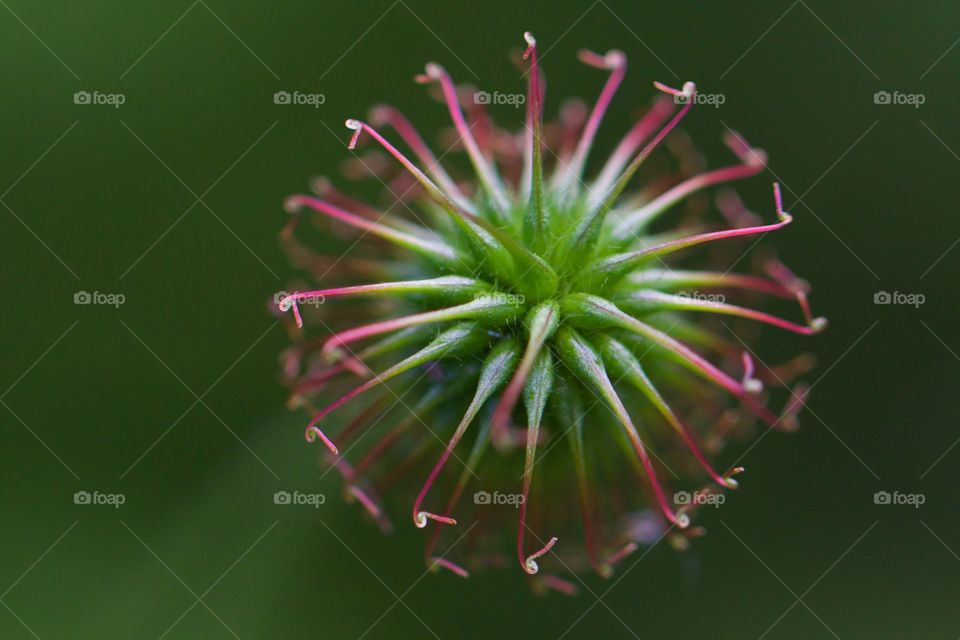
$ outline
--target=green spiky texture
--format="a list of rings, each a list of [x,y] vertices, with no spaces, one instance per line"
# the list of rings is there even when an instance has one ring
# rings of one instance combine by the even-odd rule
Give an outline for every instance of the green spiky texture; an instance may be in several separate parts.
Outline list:
[[[687,143],[659,147],[695,101],[692,82],[658,99],[593,178],[582,174],[593,135],[626,69],[623,53],[584,54],[584,60],[611,73],[593,111],[568,106],[557,122],[543,126],[535,41],[528,35],[529,78],[526,125],[515,135],[495,127],[477,100],[463,105],[447,73],[431,64],[420,81],[438,83],[454,122],[458,148],[464,148],[477,178],[454,181],[402,115],[387,106],[374,110],[373,125],[350,119],[351,149],[362,139],[380,147],[385,157],[356,153],[354,164],[371,170],[392,197],[387,209],[362,204],[318,179],[315,196],[294,196],[287,204],[293,218],[281,237],[294,262],[323,287],[277,298],[296,343],[283,356],[284,375],[292,388],[291,404],[311,411],[307,440],[323,439],[326,462],[342,474],[346,493],[386,530],[395,504],[407,505],[413,525],[424,529],[427,565],[465,575],[470,567],[516,561],[527,575],[538,574],[539,585],[570,591],[572,586],[555,574],[592,568],[605,577],[630,551],[664,537],[681,544],[701,531],[689,517],[716,492],[737,486],[731,476],[740,469],[713,466],[728,440],[748,433],[754,417],[770,428],[793,429],[807,391],[792,381],[808,367],[804,358],[769,368],[751,353],[752,326],[770,325],[807,335],[826,325],[809,314],[806,285],[777,261],[766,261],[764,276],[730,273],[746,240],[790,223],[776,191],[775,221],[763,224],[729,190],[718,192],[717,205],[728,225],[712,232],[701,190],[760,172],[764,156],[737,137],[728,141],[740,164],[698,173],[700,159]],[[346,237],[346,250],[329,256],[313,253],[294,231],[304,214]],[[798,301],[805,321],[796,324],[746,306],[768,296]],[[787,400],[782,412],[767,409],[776,386]],[[698,257],[718,270],[693,269],[685,264]],[[641,178],[653,153],[661,170]],[[393,128],[397,141],[379,131],[383,125]],[[391,155],[399,172],[381,167]]]

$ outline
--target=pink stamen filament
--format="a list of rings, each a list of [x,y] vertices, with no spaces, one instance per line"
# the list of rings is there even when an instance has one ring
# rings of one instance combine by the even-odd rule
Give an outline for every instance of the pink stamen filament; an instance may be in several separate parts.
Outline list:
[[[331,358],[337,350],[346,345],[373,336],[391,332],[410,327],[449,321],[467,319],[484,316],[491,311],[489,304],[480,299],[460,305],[401,317],[357,327],[334,334],[325,343],[321,351],[325,357]]]
[[[374,129],[362,121],[350,119],[345,122],[348,128],[354,131],[348,148],[354,148],[361,132],[365,131],[375,139],[405,167],[460,228],[470,236],[472,241],[482,244],[485,250],[504,249],[503,244],[511,242],[512,237],[497,229],[471,213],[462,210],[419,169]],[[512,242],[513,248],[508,253],[512,259],[516,253],[526,254],[522,257],[531,258],[534,257],[517,242]],[[539,271],[552,273],[546,265],[535,264]]]
[[[454,215],[458,215],[456,206],[452,199],[425,175],[420,169],[370,125],[362,121],[354,119],[347,119],[345,125],[354,132],[348,145],[349,150],[355,148],[360,135],[365,131],[372,137],[410,173],[441,206]]]
[[[522,488],[522,499],[518,507],[517,554],[522,568],[529,574],[536,574],[539,569],[534,559],[549,551],[558,539],[554,536],[544,548],[530,556],[525,557],[524,552],[525,533],[527,529],[526,520],[535,461],[537,442],[542,415],[530,414],[531,407],[528,405],[528,424]]]
[[[449,342],[434,341],[429,345],[387,369],[370,380],[348,392],[316,414],[307,428],[307,439],[309,443],[313,441],[312,433],[320,436],[332,451],[337,454],[336,448],[332,444],[315,425],[322,419],[335,410],[359,395],[406,372],[415,367],[440,359],[456,345],[458,341],[469,340],[470,332],[460,332],[460,336],[454,338]]]
[[[700,234],[666,242],[652,247],[636,251],[618,254],[605,259],[591,270],[613,275],[627,273],[638,265],[655,258],[658,258],[683,249],[718,240],[759,234],[777,230],[791,223],[793,217],[778,208],[778,222],[773,224],[742,228],[730,229]]]
[[[610,188],[600,192],[596,200],[601,202],[597,212],[601,215],[610,209],[633,175],[666,137],[680,122],[693,106],[696,88],[694,83],[689,82],[684,85],[682,92],[659,83],[655,83],[656,88],[671,95],[680,96],[686,96],[685,103],[678,113],[674,115],[647,144],[629,164]]]
[[[750,410],[763,419],[771,426],[775,426],[781,421],[763,406],[736,381],[704,358],[682,343],[659,331],[624,314],[625,319],[624,328],[643,336],[678,356],[683,364],[706,379],[716,384],[741,400]]]
[[[688,81],[681,92],[656,82],[655,86],[660,90],[670,94],[687,96],[684,106],[656,135],[630,163],[610,189],[604,193],[594,194],[599,205],[591,210],[578,225],[573,244],[579,244],[593,241],[592,235],[596,235],[606,216],[635,173],[662,141],[679,123],[691,108],[696,89],[694,83]]]
[[[731,182],[753,176],[761,172],[766,165],[766,155],[762,150],[746,147],[742,139],[731,136],[725,136],[725,142],[738,156],[743,163],[705,172],[684,181],[665,192],[649,203],[622,218],[614,232],[617,237],[627,237],[648,225],[657,216],[691,195],[705,188],[719,184]]]
[[[644,338],[676,355],[683,365],[737,397],[757,415],[762,417],[771,427],[779,423],[779,419],[764,407],[737,382],[688,346],[651,326],[640,321],[605,301],[602,306],[591,300],[592,305],[597,309],[597,318],[603,318],[628,331]]]
[[[689,519],[682,515],[678,515],[674,513],[666,497],[646,448],[623,403],[608,375],[602,361],[600,354],[581,338],[573,334],[567,334],[566,341],[577,359],[575,366],[588,375],[604,400],[617,419],[641,463],[643,474],[650,485],[660,510],[666,519],[680,528],[689,526]],[[623,312],[618,312],[628,318]]]
[[[353,214],[322,200],[308,196],[293,196],[287,200],[287,210],[295,214],[301,207],[305,206],[339,221],[406,248],[447,261],[454,261],[457,256],[451,248],[439,243],[428,240],[422,237],[414,236]]]
[[[796,294],[778,282],[754,276],[742,274],[704,271],[691,271],[659,269],[645,269],[631,274],[628,279],[631,284],[644,285],[654,287],[660,286],[674,288],[681,288],[685,286],[697,286],[746,289],[775,296],[786,299],[794,299]]]
[[[438,81],[451,118],[470,159],[483,185],[501,213],[506,213],[509,209],[510,205],[504,189],[492,166],[481,151],[464,118],[455,87],[448,73],[439,65],[430,62],[426,67],[424,76],[418,76],[418,82]]]
[[[510,350],[492,352],[488,357],[493,359],[487,362],[490,366],[485,366],[473,397],[456,429],[444,449],[440,457],[431,470],[413,505],[413,519],[416,526],[421,529],[427,525],[426,518],[431,518],[441,522],[445,521],[421,509],[423,503],[431,487],[459,442],[482,407],[502,382],[497,382],[496,375],[497,365],[509,364],[514,357]],[[455,524],[455,520],[447,517],[448,523]],[[503,370],[509,370],[508,366]]]
[[[673,410],[647,375],[637,359],[625,346],[613,340],[609,340],[608,345],[612,353],[612,359],[621,367],[627,367],[626,378],[636,386],[657,409],[683,441],[693,456],[701,466],[716,483],[730,489],[735,489],[738,484],[719,475],[702,451],[691,429]]]
[[[377,123],[386,123],[393,127],[404,141],[412,150],[434,180],[450,197],[458,206],[472,213],[476,213],[473,204],[469,201],[450,176],[444,169],[415,128],[397,109],[383,104],[371,111],[371,120]]]
[[[524,37],[528,46],[523,56],[524,60],[530,58],[530,75],[528,92],[530,96],[529,116],[532,126],[529,131],[530,166],[532,205],[534,209],[532,236],[534,246],[540,246],[546,240],[547,228],[545,205],[543,199],[542,121],[542,100],[540,82],[539,67],[537,59],[536,41],[530,32],[525,32]]]
[[[467,410],[440,456],[420,490],[413,504],[413,523],[422,530],[427,524],[427,517],[443,524],[454,524],[458,522],[452,518],[444,516],[437,516],[420,508],[425,500],[430,489],[437,477],[470,425],[490,393],[478,387],[477,392]]]
[[[801,335],[813,335],[825,329],[827,322],[825,318],[815,318],[810,326],[802,326],[767,313],[718,301],[693,299],[683,296],[667,294],[651,290],[630,293],[629,300],[636,303],[645,308],[649,305],[654,308],[658,308],[704,312],[735,316],[757,321],[784,329]]]
[[[322,199],[337,207],[356,213],[375,222],[382,222],[401,230],[417,235],[429,234],[429,231],[414,223],[386,212],[382,212],[366,203],[351,197],[335,189],[330,180],[325,177],[318,177],[311,182],[312,191]]]
[[[600,196],[608,192],[641,143],[657,130],[674,110],[674,101],[666,96],[660,96],[653,104],[650,110],[645,113],[634,125],[618,145],[589,189],[590,193],[589,208],[594,208],[600,204]]]
[[[279,300],[278,306],[281,311],[288,311],[295,303],[307,300],[316,300],[318,304],[322,304],[327,297],[334,297],[364,295],[374,295],[388,293],[406,293],[439,292],[448,294],[459,288],[465,287],[469,289],[478,285],[479,281],[468,278],[453,276],[447,276],[431,279],[369,284],[293,293]]]
[[[608,108],[626,73],[627,60],[623,51],[611,50],[602,56],[587,50],[581,50],[580,55],[581,61],[590,66],[611,71],[610,75],[602,90],[590,115],[570,163],[565,167],[562,178],[556,185],[559,192],[576,192],[587,157],[600,124]]]

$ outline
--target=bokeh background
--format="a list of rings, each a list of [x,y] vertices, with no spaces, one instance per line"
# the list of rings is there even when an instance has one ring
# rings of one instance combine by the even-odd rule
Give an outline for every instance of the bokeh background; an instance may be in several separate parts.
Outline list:
[[[645,3],[615,0],[456,3],[426,0],[342,2],[111,1],[63,2],[1,0],[0,227],[2,311],[0,401],[0,477],[3,486],[0,556],[0,638],[41,638],[506,638],[955,638],[960,636],[960,524],[956,486],[960,362],[955,289],[960,258],[956,187],[960,179],[959,7],[945,3],[791,1]],[[810,341],[764,333],[759,352],[774,355],[810,348],[820,356],[810,408],[797,435],[773,434],[730,454],[748,467],[743,489],[702,519],[710,534],[681,554],[662,543],[632,558],[613,582],[586,577],[579,598],[533,596],[515,570],[460,579],[450,573],[424,576],[418,532],[409,527],[386,539],[338,499],[338,480],[322,474],[302,436],[303,416],[286,414],[276,356],[288,340],[264,303],[294,275],[277,245],[284,196],[305,190],[312,175],[333,174],[349,155],[343,120],[382,100],[399,105],[430,134],[446,123],[443,110],[411,79],[428,59],[443,63],[457,79],[503,93],[523,90],[507,55],[528,28],[538,36],[552,96],[596,96],[604,75],[575,62],[578,48],[622,48],[630,57],[628,75],[599,136],[608,148],[651,94],[651,81],[695,80],[703,91],[726,96],[721,108],[697,107],[684,126],[716,164],[727,160],[718,136],[727,124],[770,152],[770,171],[740,190],[751,205],[765,207],[773,179],[782,181],[795,224],[773,238],[783,259],[814,284],[814,309],[832,320],[830,331]],[[322,492],[331,498],[319,509],[273,505],[276,490]],[[324,94],[322,107],[274,104],[276,90]],[[123,306],[74,305],[77,291],[123,294]],[[925,294],[920,307],[874,304],[878,291]],[[921,507],[874,504],[877,490],[925,496]],[[122,507],[74,504],[77,491],[124,495]],[[74,103],[77,91],[124,95],[120,107]],[[875,103],[877,91],[923,95],[922,106]],[[504,106],[496,117],[519,122],[522,113]]]

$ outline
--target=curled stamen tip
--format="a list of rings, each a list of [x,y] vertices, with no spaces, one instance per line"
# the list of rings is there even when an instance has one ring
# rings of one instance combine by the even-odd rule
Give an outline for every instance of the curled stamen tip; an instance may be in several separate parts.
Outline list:
[[[349,129],[353,130],[354,132],[348,144],[348,149],[353,150],[356,146],[357,142],[363,128],[363,124],[361,121],[354,119],[347,119],[345,122],[345,126]]]
[[[418,511],[414,517],[414,522],[417,527],[422,529],[426,527],[428,519],[433,520],[442,524],[456,525],[457,521],[453,518],[439,515],[424,511]]]
[[[739,482],[732,477],[745,471],[744,467],[740,466],[732,469],[723,477],[726,482],[729,489],[735,489],[739,487]]]
[[[675,517],[674,523],[678,528],[682,529],[686,529],[691,523],[689,515],[683,512],[679,512]]]
[[[818,317],[813,319],[810,323],[810,327],[813,331],[817,333],[821,332],[827,328],[830,322],[824,317]]]
[[[523,33],[523,38],[530,48],[536,47],[536,40],[531,31],[527,31]],[[526,58],[527,54],[525,52],[524,57]]]
[[[286,296],[279,300],[277,304],[278,309],[282,312],[288,312],[292,306],[293,302],[293,296]]]
[[[421,74],[417,76],[417,81],[421,83],[427,82],[438,79],[444,74],[444,70],[442,66],[436,63],[430,62],[425,65],[425,74]]]
[[[312,443],[319,437],[321,440],[334,455],[339,455],[338,448],[333,443],[319,428],[314,425],[307,426],[305,433],[305,438],[308,443]]]
[[[531,575],[535,575],[539,570],[539,566],[536,559],[544,555],[550,551],[557,541],[558,537],[552,537],[543,548],[527,557],[523,563],[523,567],[526,572]]]
[[[734,490],[739,488],[739,483],[733,476],[743,472],[745,467],[737,467],[732,469],[727,473],[723,477],[725,485],[728,489]]]
[[[303,199],[299,196],[291,196],[286,198],[283,206],[285,211],[290,214],[298,213],[302,206]]]
[[[682,96],[687,100],[693,97],[696,90],[696,86],[694,82],[688,81],[684,83],[681,89],[676,89],[658,81],[654,81],[654,86],[659,90],[665,93],[675,96]]]
[[[752,395],[756,395],[760,394],[763,390],[763,383],[757,379],[751,378],[743,380],[743,386],[746,392]]]

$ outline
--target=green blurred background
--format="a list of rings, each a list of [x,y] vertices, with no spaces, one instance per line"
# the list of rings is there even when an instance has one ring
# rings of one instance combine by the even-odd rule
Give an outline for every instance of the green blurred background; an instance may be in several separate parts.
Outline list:
[[[355,2],[76,2],[2,0],[0,10],[2,135],[0,233],[3,307],[0,437],[3,519],[0,541],[0,638],[511,638],[955,638],[960,636],[960,525],[956,487],[960,345],[954,291],[960,256],[955,186],[960,179],[958,91],[960,8],[937,2],[670,2],[448,2],[413,0]],[[412,78],[427,60],[440,61],[460,80],[503,93],[523,90],[507,55],[527,28],[537,33],[552,96],[595,96],[604,75],[575,62],[579,47],[628,52],[629,73],[599,136],[608,149],[651,93],[650,81],[696,80],[701,90],[726,96],[722,108],[697,107],[685,125],[715,164],[727,161],[718,137],[726,123],[769,152],[771,172],[741,188],[748,203],[764,208],[772,180],[781,179],[796,224],[771,239],[787,263],[814,284],[814,309],[832,320],[828,333],[809,341],[764,332],[759,353],[776,356],[811,348],[820,358],[811,406],[797,435],[770,434],[744,455],[744,488],[702,521],[711,532],[684,554],[661,544],[630,560],[615,582],[586,577],[579,598],[533,596],[514,570],[460,579],[449,573],[423,576],[418,532],[406,527],[387,539],[338,499],[338,479],[322,474],[302,436],[303,416],[286,414],[276,356],[288,341],[264,303],[294,275],[277,245],[284,196],[305,190],[312,175],[335,174],[348,155],[343,120],[382,100],[398,105],[430,134],[446,123],[443,111]],[[325,492],[331,499],[319,509],[273,505],[276,490]],[[873,304],[880,290],[926,294],[922,307]],[[924,494],[921,508],[874,504],[880,490]],[[273,104],[279,90],[325,94],[321,107]],[[72,304],[80,290],[124,294],[122,307]],[[77,491],[124,494],[122,507],[73,504]],[[124,94],[121,107],[73,103],[77,91]],[[925,95],[923,106],[875,104],[876,91]],[[502,122],[522,116],[507,106],[495,112]]]

